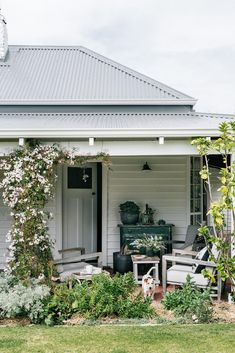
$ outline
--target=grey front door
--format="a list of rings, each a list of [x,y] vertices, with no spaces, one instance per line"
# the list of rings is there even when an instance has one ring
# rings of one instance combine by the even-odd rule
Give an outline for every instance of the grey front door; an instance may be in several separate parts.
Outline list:
[[[64,166],[63,175],[63,249],[78,247],[84,247],[87,254],[88,253],[93,252],[97,250],[97,167],[96,163],[88,163],[85,168],[82,168],[74,166]]]

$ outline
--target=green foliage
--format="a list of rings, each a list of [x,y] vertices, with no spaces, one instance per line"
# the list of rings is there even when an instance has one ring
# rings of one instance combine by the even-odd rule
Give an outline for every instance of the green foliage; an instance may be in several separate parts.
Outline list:
[[[210,290],[205,290],[201,291],[192,280],[188,274],[187,278],[186,283],[183,284],[181,289],[178,289],[172,292],[168,292],[165,297],[162,301],[162,303],[167,310],[172,310],[178,316],[182,316],[197,323],[206,322],[210,322],[212,319],[213,310],[212,306],[212,302],[210,296]]]
[[[148,235],[144,233],[142,237],[133,241],[131,244],[132,245],[136,248],[138,249],[145,248],[145,249],[148,248],[153,250],[154,251],[160,250],[165,248],[164,244],[163,236],[159,234],[160,235]]]
[[[14,276],[7,274],[0,274],[0,318],[4,318],[27,317],[33,322],[39,322],[44,316],[44,304],[43,302],[46,297],[49,296],[50,290],[48,286],[40,284],[37,280],[31,280],[27,286],[17,280]]]
[[[135,214],[140,212],[140,208],[139,207],[135,202],[131,201],[127,201],[119,205],[121,213],[122,212],[131,213],[131,214]]]
[[[51,325],[61,323],[65,320],[71,317],[72,313],[79,313],[83,317],[91,319],[92,318],[96,319],[108,316],[116,316],[122,318],[145,318],[154,316],[154,311],[151,305],[151,300],[145,299],[141,296],[135,296],[133,293],[136,287],[136,286],[132,273],[128,273],[122,276],[116,275],[112,277],[102,274],[93,276],[91,282],[85,281],[81,283],[75,283],[71,289],[66,282],[55,287],[53,295],[46,301],[44,313],[46,318],[45,320],[46,324]]]
[[[77,285],[72,289],[70,289],[67,283],[62,283],[64,284],[59,284],[54,287],[54,291],[52,295],[48,297],[44,304],[44,313],[45,323],[48,325],[58,324],[56,323],[62,324],[64,320],[68,319],[72,315],[74,311],[73,307],[76,302],[77,293],[77,289],[78,285]]]
[[[211,253],[210,260],[214,261],[217,265],[217,269],[223,281],[229,278],[233,286],[235,286],[235,256],[231,255],[231,244],[234,244],[235,240],[235,232],[233,232],[228,228],[227,219],[229,213],[231,215],[231,219],[235,224],[235,210],[234,206],[235,190],[235,160],[229,165],[229,155],[235,152],[235,122],[222,122],[219,128],[220,132],[220,136],[216,139],[209,141],[205,138],[200,137],[191,142],[195,145],[200,155],[204,158],[205,164],[200,173],[201,177],[208,188],[208,192],[210,200],[210,207],[207,213],[212,216],[213,222],[214,233],[212,236],[206,229],[206,227],[201,227],[199,231],[205,238],[208,244],[214,245],[218,253],[218,257]],[[219,199],[215,200],[212,199],[211,183],[210,176],[211,175],[208,160],[208,154],[217,153],[222,156],[224,165],[224,167],[220,169],[219,174],[220,187],[219,188],[220,195]],[[213,280],[211,272],[205,270],[203,274]]]

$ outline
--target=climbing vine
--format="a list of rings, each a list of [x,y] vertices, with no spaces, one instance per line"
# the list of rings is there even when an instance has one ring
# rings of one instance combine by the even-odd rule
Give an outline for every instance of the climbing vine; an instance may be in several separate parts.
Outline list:
[[[8,266],[8,270],[19,278],[25,280],[34,277],[41,277],[50,278],[54,270],[52,258],[52,241],[49,236],[48,221],[54,216],[45,209],[46,204],[54,195],[55,182],[57,178],[55,166],[59,164],[66,164],[84,166],[89,161],[100,161],[107,165],[109,164],[109,158],[106,154],[102,153],[92,156],[88,155],[84,156],[79,155],[76,150],[66,150],[61,148],[57,145],[39,145],[33,146],[27,145],[16,150],[0,162],[0,167],[4,172],[4,177],[0,185],[3,190],[3,201],[11,210],[11,215],[13,219],[11,230],[7,233],[7,240],[9,243]]]

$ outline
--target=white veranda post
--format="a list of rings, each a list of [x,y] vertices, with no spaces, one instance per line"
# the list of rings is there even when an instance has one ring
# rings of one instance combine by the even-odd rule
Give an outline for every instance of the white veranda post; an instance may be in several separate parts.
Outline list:
[[[235,225],[234,223],[235,221],[232,214],[231,216],[231,233],[234,234],[235,229]],[[235,238],[233,235],[233,240],[231,245],[232,247],[231,252],[233,257],[234,255],[235,257]],[[235,152],[233,152],[231,156],[231,166],[234,162],[235,164]],[[233,206],[235,210],[235,197],[233,200]],[[230,212],[232,213],[232,211]]]

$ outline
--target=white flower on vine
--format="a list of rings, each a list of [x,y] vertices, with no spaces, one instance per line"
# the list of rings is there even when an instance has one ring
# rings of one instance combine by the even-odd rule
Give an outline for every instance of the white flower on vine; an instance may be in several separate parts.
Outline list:
[[[12,238],[12,236],[11,231],[9,231],[6,236],[6,240],[7,242],[11,242]]]

